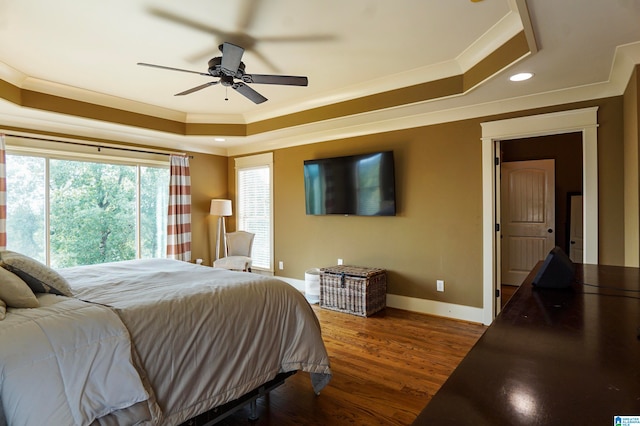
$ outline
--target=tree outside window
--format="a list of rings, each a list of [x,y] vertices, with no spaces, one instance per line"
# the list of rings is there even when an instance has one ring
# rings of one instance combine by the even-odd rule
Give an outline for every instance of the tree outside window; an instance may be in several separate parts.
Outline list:
[[[55,268],[133,259],[141,257],[164,257],[169,173],[168,168],[43,158],[27,156],[7,155],[7,227],[8,249],[20,252],[45,262],[47,242],[49,247],[49,264]]]
[[[44,263],[46,259],[45,188],[45,158],[6,155],[7,185],[7,219],[6,223],[8,239],[8,249],[26,254]]]

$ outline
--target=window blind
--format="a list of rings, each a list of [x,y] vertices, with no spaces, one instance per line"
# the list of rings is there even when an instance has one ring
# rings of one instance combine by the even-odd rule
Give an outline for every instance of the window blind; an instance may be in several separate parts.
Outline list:
[[[255,234],[252,251],[252,267],[272,270],[272,232],[271,228],[272,220],[271,215],[272,207],[271,164],[264,165],[253,165],[249,167],[237,167],[237,191],[238,229],[250,232]]]

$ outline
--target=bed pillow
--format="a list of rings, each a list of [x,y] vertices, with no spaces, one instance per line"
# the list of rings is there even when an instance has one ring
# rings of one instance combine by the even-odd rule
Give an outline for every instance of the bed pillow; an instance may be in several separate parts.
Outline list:
[[[5,302],[1,299],[0,300],[0,320],[2,320],[5,318],[6,314],[6,306]]]
[[[26,282],[16,275],[5,269],[0,268],[0,299],[4,302],[6,306],[18,308],[34,308],[39,306],[39,302],[31,289]]]
[[[52,269],[34,259],[16,252],[8,251],[4,251],[0,253],[0,262],[1,266],[17,275],[25,281],[34,293],[49,293],[67,296],[73,296],[68,282],[62,276]]]

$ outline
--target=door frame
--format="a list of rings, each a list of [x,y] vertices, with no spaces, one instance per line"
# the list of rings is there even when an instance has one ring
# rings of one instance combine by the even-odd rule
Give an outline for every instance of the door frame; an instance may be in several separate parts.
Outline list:
[[[490,325],[498,312],[496,292],[500,282],[499,260],[500,256],[499,232],[496,228],[499,209],[499,197],[495,194],[499,190],[500,178],[496,165],[495,149],[500,140],[506,140],[547,135],[578,132],[582,132],[583,184],[583,203],[584,221],[583,225],[584,245],[583,263],[598,264],[598,190],[597,115],[598,107],[587,108],[480,123],[482,130],[482,164],[483,210],[482,228],[483,238],[483,324]]]
[[[568,192],[567,194],[566,207],[567,205],[566,223],[566,227],[565,244],[567,249],[567,253],[570,257],[571,251],[571,236],[572,220],[573,212],[572,205],[572,201],[574,197],[582,197],[583,196],[581,192]],[[584,217],[584,212],[581,212],[581,216]]]

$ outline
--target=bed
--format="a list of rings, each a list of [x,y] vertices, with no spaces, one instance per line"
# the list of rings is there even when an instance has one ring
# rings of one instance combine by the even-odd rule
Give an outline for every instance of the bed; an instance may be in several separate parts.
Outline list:
[[[331,379],[330,365],[317,318],[304,296],[290,285],[279,280],[250,273],[236,272],[165,259],[151,259],[126,261],[48,271],[54,279],[38,277],[36,285],[28,282],[33,276],[7,263],[7,254],[0,253],[2,266],[26,281],[33,290],[39,306],[35,308],[7,308],[4,320],[0,321],[0,424],[62,424],[95,425],[147,424],[177,425],[202,413],[237,400],[283,373],[301,371],[310,373],[310,392],[319,393]]]

